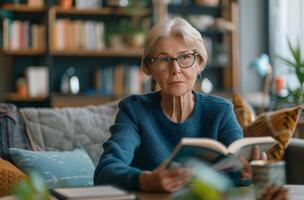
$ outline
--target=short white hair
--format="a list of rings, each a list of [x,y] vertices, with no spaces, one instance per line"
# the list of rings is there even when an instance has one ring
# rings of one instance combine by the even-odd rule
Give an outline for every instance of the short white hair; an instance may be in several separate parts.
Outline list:
[[[145,62],[146,58],[152,56],[156,44],[159,39],[162,38],[168,37],[172,35],[178,35],[182,37],[186,44],[191,46],[194,48],[195,52],[199,54],[203,60],[202,71],[205,67],[208,59],[207,52],[204,42],[200,32],[192,26],[189,22],[182,18],[179,17],[171,19],[167,19],[155,25],[146,36],[144,47],[144,51],[142,57],[141,64],[142,68],[147,69],[147,62]]]

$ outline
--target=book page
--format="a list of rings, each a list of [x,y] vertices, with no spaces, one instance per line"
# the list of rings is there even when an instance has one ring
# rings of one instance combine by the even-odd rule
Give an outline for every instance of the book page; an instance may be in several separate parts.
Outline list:
[[[217,141],[212,139],[202,138],[183,138],[179,144],[175,147],[173,151],[170,155],[168,159],[164,161],[161,165],[166,168],[166,167],[171,166],[172,168],[172,163],[174,166],[178,166],[181,164],[186,160],[193,157],[203,161],[205,161],[211,164],[215,163],[216,162],[225,156],[228,152],[227,148],[222,144]]]
[[[240,155],[243,155],[247,160],[251,159],[252,151],[252,150],[255,145],[259,146],[261,152],[265,152],[271,148],[271,147],[277,143],[277,141],[271,137],[246,137],[248,138],[243,138],[236,141],[231,144],[228,148],[229,152],[232,154],[236,157]]]
[[[217,141],[213,139],[205,138],[183,138],[181,142],[183,146],[184,145],[195,146],[202,147],[206,147],[218,152],[222,153],[223,154],[228,154],[228,150],[224,145]]]

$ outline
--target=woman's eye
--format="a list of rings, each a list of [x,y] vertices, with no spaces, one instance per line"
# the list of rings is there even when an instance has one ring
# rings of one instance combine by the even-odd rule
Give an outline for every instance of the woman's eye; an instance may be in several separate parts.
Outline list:
[[[184,60],[189,58],[191,56],[188,54],[184,54],[180,56],[179,55],[179,59],[180,59]]]
[[[170,62],[170,57],[164,57],[159,59],[161,60],[159,61],[164,62]]]

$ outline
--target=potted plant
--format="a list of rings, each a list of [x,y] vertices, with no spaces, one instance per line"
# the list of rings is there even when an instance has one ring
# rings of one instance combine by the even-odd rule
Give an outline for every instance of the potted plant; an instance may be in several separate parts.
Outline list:
[[[42,177],[36,172],[32,171],[28,173],[28,177],[22,181],[17,185],[13,188],[13,192],[14,196],[18,199],[27,200],[51,200],[52,198],[50,193],[46,186],[44,181]]]
[[[300,46],[300,42],[295,46],[294,47],[291,43],[288,39],[288,44],[290,52],[291,52],[292,58],[291,60],[282,57],[278,57],[286,64],[290,67],[290,71],[295,73],[296,76],[299,82],[299,86],[297,89],[293,90],[289,90],[289,94],[285,97],[282,99],[284,103],[290,103],[300,105],[298,104],[303,104],[304,98],[304,60],[302,60],[302,58]]]
[[[139,48],[143,47],[143,46],[145,39],[146,33],[143,28],[143,27],[140,23],[136,23],[132,24],[132,22],[130,28],[131,28],[130,32],[127,35],[127,43],[129,47],[134,48]]]

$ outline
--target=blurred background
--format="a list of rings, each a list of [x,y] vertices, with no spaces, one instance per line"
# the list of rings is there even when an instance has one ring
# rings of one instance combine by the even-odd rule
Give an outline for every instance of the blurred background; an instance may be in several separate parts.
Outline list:
[[[92,104],[100,104],[118,99],[134,93],[140,94],[158,89],[156,84],[140,70],[140,59],[144,39],[147,32],[154,24],[168,17],[181,16],[185,18],[201,32],[205,41],[209,57],[207,68],[199,77],[196,89],[208,93],[222,96],[229,99],[235,93],[240,93],[257,109],[271,109],[282,100],[286,103],[294,103],[303,102],[303,87],[304,72],[301,55],[304,41],[303,14],[304,4],[303,0],[167,0],[1,0],[0,11],[1,22],[0,31],[0,101],[13,103],[20,107],[51,107],[80,106]]]

